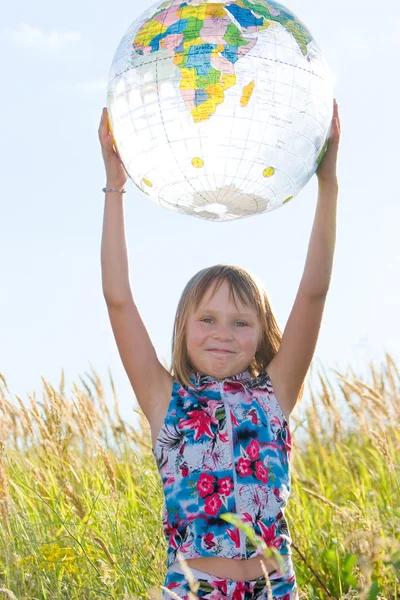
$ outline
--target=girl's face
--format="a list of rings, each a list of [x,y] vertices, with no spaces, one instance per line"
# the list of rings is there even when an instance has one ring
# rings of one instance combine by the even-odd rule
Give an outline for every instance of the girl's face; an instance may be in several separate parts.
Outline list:
[[[256,310],[252,307],[244,304],[237,298],[237,308],[234,301],[230,296],[228,283],[224,280],[217,292],[212,296],[215,284],[206,293],[197,310],[189,313],[186,326],[186,341],[188,353],[193,366],[197,371],[218,379],[223,379],[240,373],[247,369],[253,359],[258,348],[261,335],[261,328]]]

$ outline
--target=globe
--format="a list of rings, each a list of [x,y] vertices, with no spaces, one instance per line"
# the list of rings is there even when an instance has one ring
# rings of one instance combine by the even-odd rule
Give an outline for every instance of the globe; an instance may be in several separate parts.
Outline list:
[[[110,127],[118,153],[130,179],[145,194],[164,208],[207,220],[224,221],[242,218],[274,210],[288,203],[300,192],[314,174],[326,150],[333,111],[333,93],[332,76],[319,48],[306,26],[289,10],[277,2],[261,0],[167,0],[148,9],[128,29],[117,48],[110,71],[107,96]]]

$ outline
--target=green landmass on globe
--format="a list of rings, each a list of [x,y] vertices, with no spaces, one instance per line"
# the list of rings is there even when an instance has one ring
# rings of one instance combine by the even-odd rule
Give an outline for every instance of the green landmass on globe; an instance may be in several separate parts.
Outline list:
[[[178,0],[169,0],[162,4],[152,17],[143,24],[138,31],[133,42],[133,46],[137,54],[144,55],[166,50],[181,73],[180,91],[186,106],[191,113],[195,123],[207,120],[216,112],[218,106],[224,102],[226,90],[236,85],[237,81],[235,63],[251,51],[257,43],[257,33],[272,27],[282,26],[292,35],[303,55],[307,58],[307,46],[313,39],[309,31],[293,14],[280,4],[272,1],[252,2],[248,0],[228,0],[223,3],[204,2],[195,4]],[[249,103],[255,87],[255,81],[253,80],[242,88],[240,104],[243,108]]]

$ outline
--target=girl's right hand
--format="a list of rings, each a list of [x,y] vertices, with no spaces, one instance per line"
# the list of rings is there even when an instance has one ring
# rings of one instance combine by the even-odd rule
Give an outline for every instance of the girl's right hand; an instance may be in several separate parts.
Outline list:
[[[107,179],[106,183],[106,187],[115,187],[119,188],[123,187],[126,183],[128,176],[120,158],[114,147],[114,141],[109,126],[108,112],[107,108],[103,108],[102,115],[98,132],[104,162],[105,166]]]

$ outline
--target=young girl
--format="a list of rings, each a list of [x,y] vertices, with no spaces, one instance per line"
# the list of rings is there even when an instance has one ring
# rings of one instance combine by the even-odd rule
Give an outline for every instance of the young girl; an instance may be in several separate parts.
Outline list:
[[[103,290],[113,330],[120,355],[138,401],[150,424],[154,455],[162,480],[165,499],[163,522],[168,548],[165,587],[182,599],[189,598],[190,587],[178,560],[182,555],[199,585],[197,596],[207,599],[232,598],[236,600],[268,599],[268,593],[262,562],[269,575],[273,600],[291,600],[299,598],[292,558],[290,533],[284,512],[290,493],[290,469],[291,437],[288,421],[304,386],[304,380],[315,350],[332,271],[335,242],[338,183],[336,166],[340,136],[338,109],[336,100],[328,149],[318,170],[319,195],[304,273],[292,311],[282,336],[273,314],[265,290],[248,272],[236,266],[218,265],[201,270],[186,285],[178,306],[173,333],[172,364],[170,372],[160,363],[134,301],[130,287],[124,225],[123,196],[127,175],[113,144],[108,122],[107,109],[103,110],[99,132],[107,179],[101,255]],[[225,513],[234,513],[275,551],[266,559],[260,546],[254,546],[241,529],[220,517]]]

